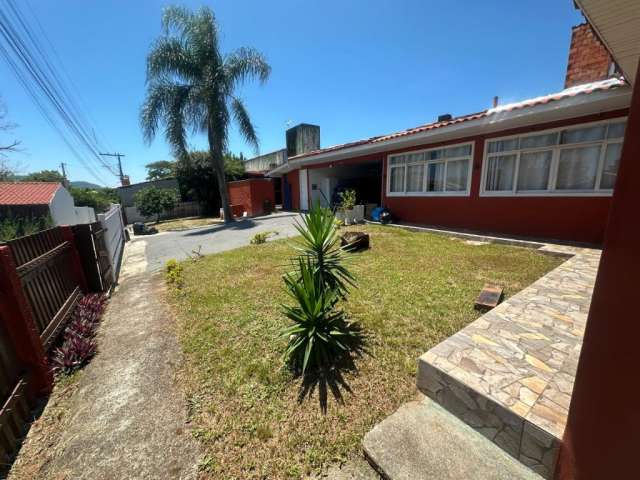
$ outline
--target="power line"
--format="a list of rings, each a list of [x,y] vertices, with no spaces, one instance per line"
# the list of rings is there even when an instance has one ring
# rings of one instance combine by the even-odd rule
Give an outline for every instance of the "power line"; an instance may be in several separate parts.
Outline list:
[[[0,42],[0,52],[4,56],[19,82],[34,102],[46,121],[59,135],[72,154],[89,173],[92,177],[102,185],[106,186],[105,182],[96,172],[83,158],[77,151],[61,128],[55,122],[50,113],[44,106],[41,100],[31,86],[18,66],[11,57],[3,45]]]
[[[9,7],[21,29],[26,35],[26,39],[21,35],[10,19],[8,14],[0,9],[0,37],[4,39],[9,49],[2,48],[2,52],[14,72],[23,86],[32,98],[47,121],[55,129],[72,152],[81,162],[84,167],[95,177],[95,171],[88,165],[92,162],[105,168],[115,176],[119,176],[115,169],[100,156],[99,151],[101,149],[93,128],[88,123],[86,117],[78,106],[55,68],[49,60],[47,53],[39,43],[35,35],[31,30],[13,1],[9,0]],[[47,101],[78,145],[89,153],[88,161],[82,160],[75,148],[71,147],[70,142],[62,132],[62,128],[54,121],[49,111],[40,99]],[[16,56],[17,62],[9,55],[9,50]]]

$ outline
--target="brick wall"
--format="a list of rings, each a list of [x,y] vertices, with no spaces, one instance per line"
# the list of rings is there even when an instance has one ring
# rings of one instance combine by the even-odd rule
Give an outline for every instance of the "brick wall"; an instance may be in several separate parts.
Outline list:
[[[247,216],[257,216],[265,214],[264,207],[265,200],[269,202],[272,208],[275,206],[274,184],[271,178],[254,178],[246,180],[228,182],[228,189],[230,200],[235,216],[241,216],[243,212],[247,212]]]
[[[573,86],[601,80],[608,78],[612,59],[608,52],[593,31],[589,24],[582,24],[577,26],[573,27],[565,83],[565,88]]]

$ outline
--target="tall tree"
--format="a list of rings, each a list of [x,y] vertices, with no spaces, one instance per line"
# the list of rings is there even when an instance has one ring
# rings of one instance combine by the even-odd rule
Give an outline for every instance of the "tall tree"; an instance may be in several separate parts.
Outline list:
[[[225,55],[219,50],[218,29],[213,11],[204,6],[194,13],[184,8],[173,6],[164,10],[162,19],[163,35],[153,45],[147,59],[147,96],[141,110],[141,124],[145,138],[149,142],[155,137],[160,123],[164,124],[166,137],[178,158],[187,157],[187,130],[207,134],[211,164],[219,186],[225,186],[224,156],[228,143],[228,133],[232,116],[244,138],[257,152],[258,142],[256,131],[243,102],[234,92],[246,80],[257,78],[263,83],[268,79],[271,69],[263,55],[253,48],[241,48]],[[226,188],[219,188],[221,204],[224,210],[225,221],[232,221],[232,216]]]
[[[169,178],[172,178],[176,176],[176,162],[172,161],[164,160],[153,162],[144,165],[147,170],[147,180],[157,180]]]

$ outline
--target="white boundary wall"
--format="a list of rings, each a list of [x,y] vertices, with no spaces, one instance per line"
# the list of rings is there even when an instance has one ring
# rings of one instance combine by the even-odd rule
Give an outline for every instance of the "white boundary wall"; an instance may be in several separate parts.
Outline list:
[[[114,284],[117,283],[124,246],[125,240],[124,225],[122,213],[122,207],[118,204],[111,204],[109,211],[97,215],[98,220],[105,231],[104,236],[105,243],[109,256],[109,260],[111,264]]]

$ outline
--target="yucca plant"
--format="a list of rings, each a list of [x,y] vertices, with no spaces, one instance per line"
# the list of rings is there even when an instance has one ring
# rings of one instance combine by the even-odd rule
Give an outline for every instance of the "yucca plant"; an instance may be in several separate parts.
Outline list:
[[[331,210],[316,204],[296,227],[302,238],[294,245],[299,254],[293,263],[293,271],[284,276],[285,288],[291,299],[295,302],[295,306],[283,305],[283,312],[294,324],[284,329],[281,334],[289,340],[285,357],[294,369],[305,373],[309,367],[320,369],[329,368],[351,353],[361,341],[360,329],[346,318],[345,312],[338,308],[338,302],[346,300],[349,288],[355,286],[355,279],[346,266],[346,253],[340,246],[334,214]]]
[[[297,271],[284,276],[285,287],[290,297],[296,302],[295,306],[283,305],[284,314],[295,323],[284,329],[280,335],[289,339],[288,347],[285,353],[285,358],[294,368],[304,374],[308,368],[329,366],[349,352],[351,348],[359,339],[359,330],[346,319],[344,312],[336,307],[339,300],[338,290],[326,287],[310,258],[300,256],[297,261]]]
[[[301,256],[308,259],[315,275],[319,277],[323,288],[334,290],[339,297],[346,298],[349,287],[355,286],[355,278],[346,267],[346,252],[341,248],[335,220],[335,216],[331,210],[315,204],[307,215],[303,216],[302,222],[296,222],[295,227],[300,234],[301,238],[294,246]]]

